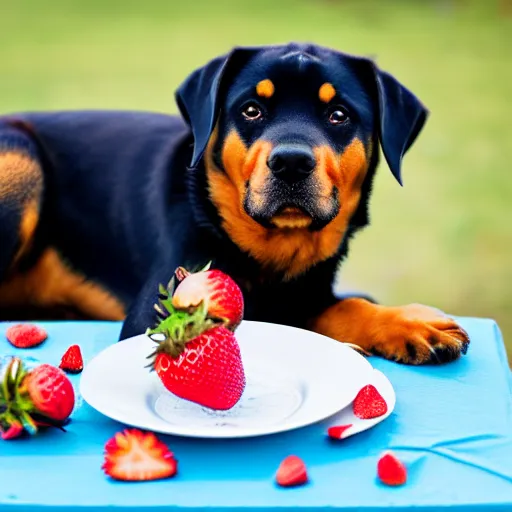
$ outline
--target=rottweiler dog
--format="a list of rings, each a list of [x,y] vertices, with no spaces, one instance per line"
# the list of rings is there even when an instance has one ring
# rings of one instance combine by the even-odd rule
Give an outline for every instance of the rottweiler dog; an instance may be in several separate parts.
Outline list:
[[[175,92],[180,115],[124,111],[86,111],[25,113],[0,116],[0,309],[3,318],[77,318],[123,321],[120,340],[143,332],[156,321],[153,307],[158,298],[158,285],[167,283],[179,265],[195,269],[210,261],[237,281],[244,293],[246,319],[284,324],[311,330],[398,362],[413,364],[448,362],[467,352],[469,336],[453,319],[433,308],[416,304],[388,308],[365,296],[336,296],[332,286],[340,263],[347,255],[351,238],[369,223],[368,204],[381,149],[393,176],[401,183],[401,161],[427,120],[428,110],[410,90],[368,58],[350,55],[318,45],[296,43],[262,47],[237,47],[192,72]]]

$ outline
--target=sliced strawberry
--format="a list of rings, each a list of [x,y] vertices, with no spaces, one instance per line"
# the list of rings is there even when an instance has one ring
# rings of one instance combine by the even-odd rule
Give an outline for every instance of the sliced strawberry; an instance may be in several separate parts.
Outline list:
[[[328,436],[333,439],[342,439],[345,431],[352,427],[352,424],[349,424],[345,425],[338,425],[329,427],[327,431]]]
[[[37,346],[47,339],[47,334],[45,330],[33,324],[17,324],[10,327],[6,330],[6,338],[11,344],[17,348],[29,348]]]
[[[366,385],[358,393],[353,403],[353,411],[356,416],[361,419],[370,419],[382,416],[386,413],[388,409],[386,401],[384,399],[373,385]]]
[[[307,469],[303,461],[298,456],[290,455],[281,462],[276,474],[276,481],[278,485],[286,487],[302,485],[308,481]]]
[[[407,471],[406,467],[392,452],[388,451],[389,452],[384,452],[378,461],[377,468],[377,474],[382,483],[389,486],[399,486],[405,484],[407,479]]]
[[[83,369],[83,360],[80,348],[78,345],[71,345],[66,351],[63,356],[59,365],[60,368],[66,372],[75,374],[80,373]]]
[[[8,429],[4,431],[0,429],[1,435],[0,434],[1,439],[6,440],[11,440],[16,438],[22,435],[24,429],[21,423],[17,421],[15,421],[10,425]]]
[[[168,478],[174,476],[177,471],[177,461],[164,443],[159,440],[153,432],[143,432],[137,429],[127,429],[118,433],[105,444],[105,458],[102,468],[105,473],[114,479],[126,481],[147,481]]]

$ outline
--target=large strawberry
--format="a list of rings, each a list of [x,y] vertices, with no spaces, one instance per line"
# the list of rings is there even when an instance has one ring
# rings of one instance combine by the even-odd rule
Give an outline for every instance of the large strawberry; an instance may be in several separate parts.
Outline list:
[[[242,291],[232,278],[218,269],[209,269],[210,263],[204,269],[192,273],[183,267],[179,267],[175,273],[179,283],[175,290],[171,290],[173,306],[178,309],[187,309],[191,307],[197,307],[201,302],[205,303],[210,317],[228,321],[225,326],[234,331],[242,321],[244,310],[244,301]]]
[[[40,426],[49,426],[62,427],[68,419],[74,407],[75,401],[75,396],[72,384],[62,370],[48,364],[40,364],[29,371],[19,357],[12,357],[0,367],[0,430],[4,439],[16,437],[24,431],[34,435]]]
[[[186,310],[178,310],[173,306],[171,297],[159,300],[160,321],[154,329],[148,329],[147,333],[157,344],[155,351],[148,357],[152,359],[150,366],[156,371],[164,386],[176,396],[215,410],[227,410],[232,408],[240,399],[245,388],[246,380],[239,346],[233,332],[224,326],[223,322],[209,318],[205,303],[200,303],[198,307]]]

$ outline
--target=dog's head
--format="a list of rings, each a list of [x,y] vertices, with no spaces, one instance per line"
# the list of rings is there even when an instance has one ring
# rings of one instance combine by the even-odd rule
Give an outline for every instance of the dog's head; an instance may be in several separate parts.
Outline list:
[[[192,168],[204,160],[210,197],[222,220],[222,227],[238,246],[266,267],[291,277],[336,254],[348,232],[366,223],[366,204],[377,159],[379,142],[393,175],[401,183],[401,159],[414,141],[426,120],[427,111],[414,95],[389,74],[379,70],[371,60],[312,45],[291,45],[251,48],[236,48],[226,56],[219,57],[192,73],[177,91],[177,102],[183,116],[190,126],[194,139]]]

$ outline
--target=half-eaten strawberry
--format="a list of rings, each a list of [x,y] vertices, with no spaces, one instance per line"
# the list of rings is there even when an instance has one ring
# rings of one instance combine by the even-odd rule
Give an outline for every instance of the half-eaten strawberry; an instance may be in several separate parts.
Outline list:
[[[201,302],[205,304],[209,317],[225,321],[225,326],[234,332],[243,319],[244,309],[244,300],[242,291],[235,281],[227,274],[217,269],[210,269],[210,263],[205,268],[197,272],[190,272],[182,266],[175,270],[175,275],[179,283],[174,291],[174,280],[171,280],[169,291],[172,296],[172,303],[175,308],[184,310],[197,307]]]

